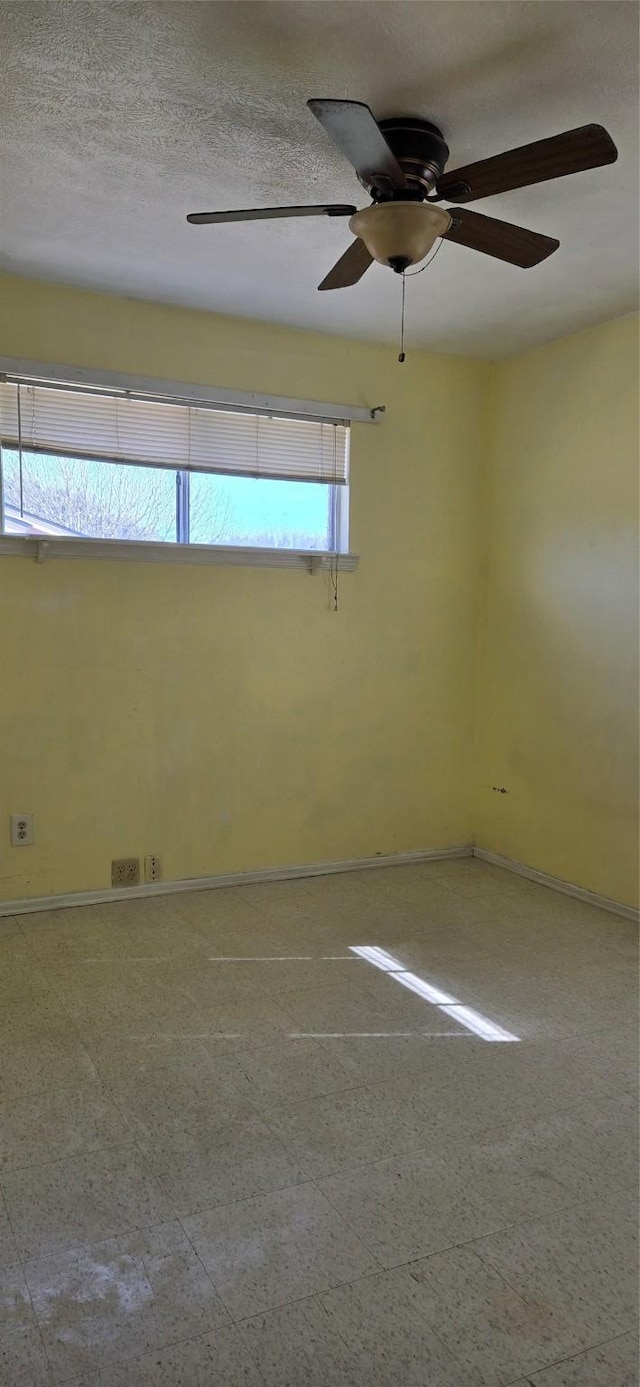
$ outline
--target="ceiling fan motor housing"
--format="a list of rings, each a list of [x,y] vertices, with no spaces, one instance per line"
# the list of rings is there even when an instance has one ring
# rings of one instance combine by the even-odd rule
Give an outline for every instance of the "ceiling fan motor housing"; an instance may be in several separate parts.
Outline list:
[[[404,172],[408,182],[408,189],[402,193],[403,197],[422,199],[432,192],[439,178],[444,171],[449,155],[449,149],[439,128],[427,120],[408,117],[399,117],[379,121],[379,127]],[[376,196],[375,186],[361,178],[371,195]]]

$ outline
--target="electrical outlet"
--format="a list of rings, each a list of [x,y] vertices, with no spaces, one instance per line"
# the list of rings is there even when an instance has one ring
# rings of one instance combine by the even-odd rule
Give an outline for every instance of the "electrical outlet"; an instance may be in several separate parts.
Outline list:
[[[137,885],[140,881],[140,860],[137,858],[125,858],[112,860],[111,869],[111,881],[112,887],[116,887],[132,885]]]
[[[144,862],[145,880],[148,883],[160,880],[161,876],[161,867],[160,856],[153,854],[145,856]]]
[[[10,841],[12,846],[32,845],[34,840],[33,835],[33,814],[12,814],[10,817]]]

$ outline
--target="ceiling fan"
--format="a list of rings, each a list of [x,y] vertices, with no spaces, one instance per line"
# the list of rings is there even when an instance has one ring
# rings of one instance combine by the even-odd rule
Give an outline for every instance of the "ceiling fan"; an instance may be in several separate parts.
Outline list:
[[[334,204],[193,213],[186,218],[193,225],[308,216],[350,217],[349,226],[356,238],[318,287],[324,291],[358,283],[374,259],[400,274],[425,257],[438,236],[525,269],[537,265],[559,248],[559,240],[468,210],[461,204],[615,162],[618,151],[606,129],[594,123],[444,173],[450,152],[439,129],[429,121],[405,117],[376,120],[367,104],[345,100],[313,99],[306,104],[355,169],[360,182],[373,200],[370,206],[359,211],[352,205]],[[454,205],[446,209],[434,205],[445,199]]]

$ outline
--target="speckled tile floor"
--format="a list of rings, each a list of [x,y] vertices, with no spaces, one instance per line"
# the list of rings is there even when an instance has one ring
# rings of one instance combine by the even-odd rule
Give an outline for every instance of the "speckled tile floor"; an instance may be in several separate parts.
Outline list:
[[[349,1387],[630,1387],[636,1383],[636,931],[631,924],[477,861],[458,860],[34,914],[0,921],[0,1385],[6,1387]]]

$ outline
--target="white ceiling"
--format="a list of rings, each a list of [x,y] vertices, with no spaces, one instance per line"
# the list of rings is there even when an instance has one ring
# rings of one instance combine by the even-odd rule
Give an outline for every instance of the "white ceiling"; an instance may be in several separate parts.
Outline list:
[[[391,272],[375,264],[357,287],[319,295],[316,285],[351,240],[346,222],[321,219],[192,229],[183,218],[191,210],[335,200],[367,204],[352,170],[304,106],[310,96],[346,97],[368,102],[378,118],[410,113],[439,123],[451,148],[450,168],[591,121],[607,126],[621,151],[617,165],[476,203],[480,210],[561,238],[561,250],[538,268],[522,271],[445,241],[432,268],[408,286],[408,342],[442,350],[497,358],[630,310],[637,301],[638,151],[637,5],[628,0],[593,3],[567,0],[363,0],[207,3],[0,3],[0,267],[10,271],[131,295],[365,338],[397,339],[400,283]]]

